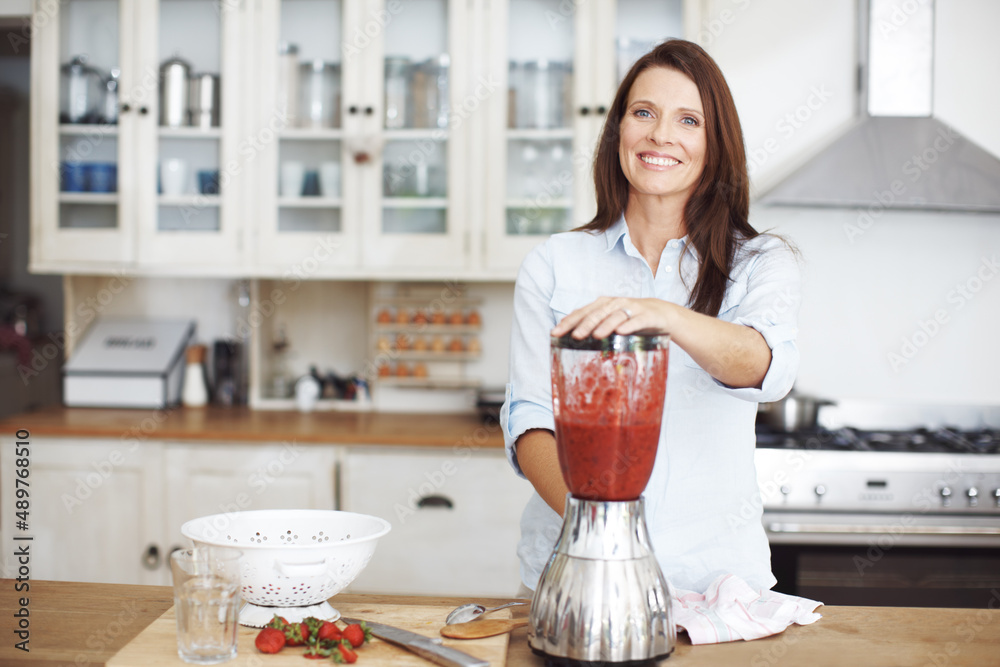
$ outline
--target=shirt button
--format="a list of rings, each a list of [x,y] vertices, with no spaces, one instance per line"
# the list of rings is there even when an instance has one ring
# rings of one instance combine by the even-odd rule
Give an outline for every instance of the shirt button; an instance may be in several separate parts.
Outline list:
[[[670,272],[672,269],[672,267],[668,265],[669,266],[664,267],[664,269],[666,272]]]
[[[671,248],[677,248],[679,244],[678,240],[675,239],[668,242],[668,246]]]

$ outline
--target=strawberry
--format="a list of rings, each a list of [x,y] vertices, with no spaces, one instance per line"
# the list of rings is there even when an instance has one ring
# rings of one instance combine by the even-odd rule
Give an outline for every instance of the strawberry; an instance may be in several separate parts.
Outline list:
[[[304,623],[291,623],[286,627],[285,632],[286,642],[288,646],[300,646],[308,643],[310,638],[310,631],[308,625]]]
[[[305,658],[314,659],[322,659],[329,658],[334,651],[332,648],[326,648],[316,643],[309,645],[303,655]]]
[[[287,628],[288,624],[286,619],[275,614],[270,622],[267,627],[274,628],[283,631]]]
[[[342,636],[342,632],[336,624],[328,621],[324,621],[316,630],[314,635],[317,641],[331,641],[336,642],[341,640]]]
[[[371,639],[371,633],[365,624],[359,624],[355,623],[347,626],[343,631],[343,638],[349,642],[353,648],[357,648],[367,641]]]
[[[333,653],[334,662],[343,662],[349,664],[355,663],[358,658],[357,654],[353,649],[347,640],[343,640],[339,643],[336,646],[340,653]]]
[[[278,629],[271,627],[265,627],[260,631],[255,639],[255,647],[262,653],[273,654],[279,652],[286,644],[285,635]]]

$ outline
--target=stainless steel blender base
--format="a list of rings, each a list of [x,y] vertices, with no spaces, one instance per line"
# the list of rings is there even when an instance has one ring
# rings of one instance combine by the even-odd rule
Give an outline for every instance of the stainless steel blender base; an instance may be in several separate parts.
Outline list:
[[[543,572],[532,603],[528,628],[528,645],[553,665],[642,665],[670,656],[676,641],[676,632],[672,621],[670,588],[659,567],[649,543],[641,501],[607,502],[581,500],[570,496],[567,500],[564,524],[552,556]]]

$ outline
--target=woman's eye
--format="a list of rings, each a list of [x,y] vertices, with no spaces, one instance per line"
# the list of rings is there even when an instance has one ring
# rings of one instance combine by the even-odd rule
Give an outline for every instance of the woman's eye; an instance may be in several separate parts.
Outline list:
[[[695,126],[699,125],[699,121],[696,118],[689,116],[682,118],[681,123],[687,124],[691,126]]]
[[[644,109],[639,109],[634,112],[634,115],[641,117],[651,117],[651,115],[649,111]]]

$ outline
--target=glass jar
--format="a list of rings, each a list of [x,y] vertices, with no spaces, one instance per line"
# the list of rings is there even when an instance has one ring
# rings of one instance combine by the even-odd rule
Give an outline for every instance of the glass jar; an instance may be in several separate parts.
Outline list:
[[[412,83],[413,69],[410,58],[392,56],[385,59],[385,129],[395,129],[412,127],[413,98],[412,93]]]
[[[61,96],[60,123],[91,124],[102,122],[103,114],[102,107],[105,95],[105,86],[103,78],[98,70],[87,65],[87,55],[77,55],[61,67]]]
[[[340,83],[341,75],[340,64],[318,60],[313,60],[300,65],[301,106],[298,110],[300,126],[314,129],[339,127],[340,123],[339,111],[340,103]]]

